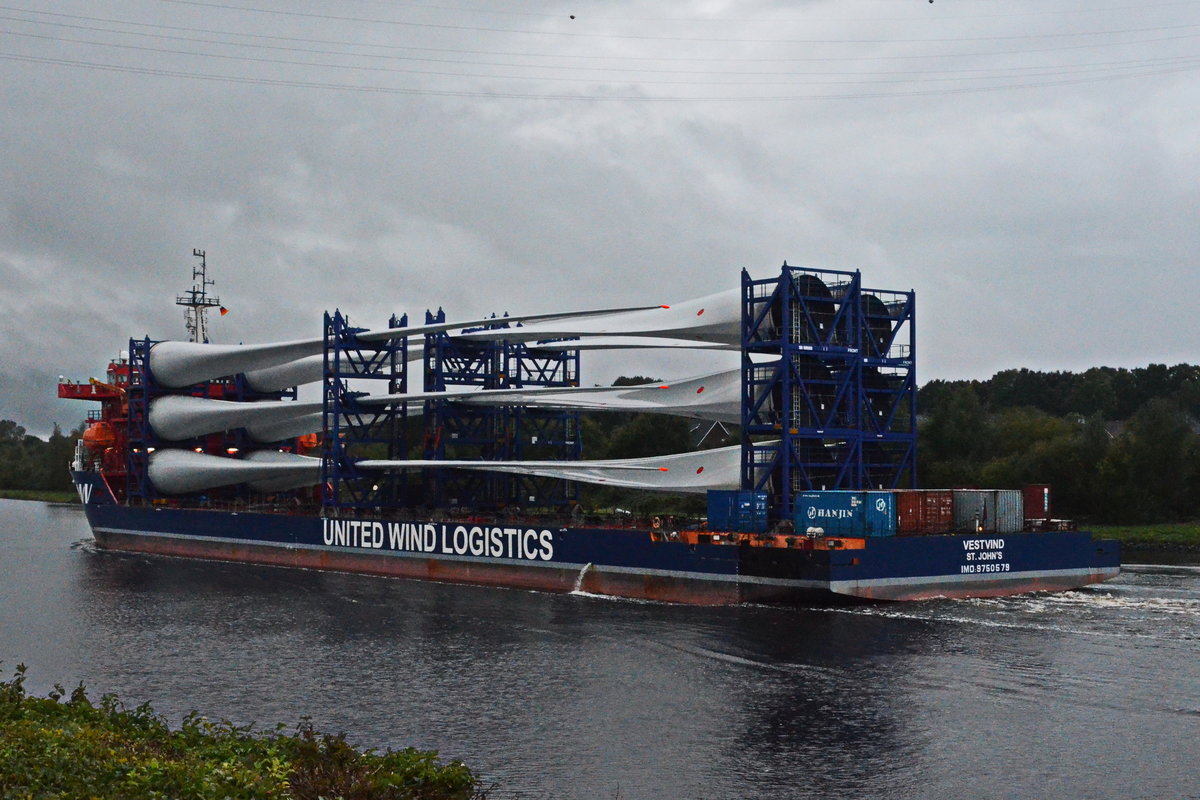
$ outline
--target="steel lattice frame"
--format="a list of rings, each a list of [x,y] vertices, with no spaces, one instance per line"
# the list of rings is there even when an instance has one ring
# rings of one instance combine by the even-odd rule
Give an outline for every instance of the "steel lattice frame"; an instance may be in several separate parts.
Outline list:
[[[460,404],[434,400],[426,402],[425,459],[515,460],[534,457],[577,461],[581,455],[578,412]],[[424,390],[444,391],[451,387],[472,386],[488,389],[579,385],[579,351],[540,351],[521,343],[502,341],[468,342],[439,333],[426,336],[424,355]],[[578,501],[578,488],[571,482],[533,476],[446,469],[428,471],[423,501],[432,507],[496,511],[513,507],[558,507]],[[426,313],[426,324],[445,323],[444,310]],[[485,328],[505,328],[510,324],[501,316]]]
[[[149,449],[157,443],[149,423],[149,403],[155,393],[153,377],[149,368],[149,353],[155,342],[148,339],[129,339],[130,374],[127,389],[128,414],[127,419],[127,467],[126,490],[127,503],[134,504],[151,500],[156,495],[148,477]]]
[[[768,491],[773,519],[791,520],[794,493],[817,489],[899,488],[903,484],[915,485],[915,298],[913,293],[862,289],[860,273],[791,267],[785,263],[778,277],[755,280],[742,271],[742,489]]]
[[[493,460],[504,459],[508,453],[504,439],[504,416],[502,408],[467,406],[437,400],[426,401],[424,458],[431,460],[462,458]],[[468,342],[455,339],[443,332],[426,335],[423,355],[425,391],[440,392],[450,387],[473,386],[483,389],[496,389],[505,387],[503,348],[502,342]],[[507,495],[500,475],[483,472],[435,469],[426,471],[424,479],[423,503],[434,508],[466,507],[473,509],[496,509],[505,506]],[[445,312],[440,308],[436,314],[426,311],[426,324],[445,323]],[[501,319],[493,327],[501,327],[507,324]]]
[[[508,457],[514,460],[550,460],[573,461],[582,458],[580,414],[576,411],[525,408],[519,406],[510,408],[507,415],[511,433],[511,445]],[[560,351],[539,350],[520,343],[509,343],[506,348],[508,384],[516,388],[531,387],[573,387],[579,385],[580,355],[578,350]],[[577,504],[580,498],[577,483],[552,478],[516,474],[508,476],[510,503],[517,506],[562,507]]]
[[[356,337],[366,329],[351,327],[347,317],[336,311],[324,316],[323,420],[322,504],[326,514],[337,515],[343,510],[394,509],[410,505],[404,474],[383,476],[362,473],[354,465],[368,447],[384,448],[388,458],[403,457],[407,454],[405,434],[406,405],[364,407],[356,399],[372,392],[358,391],[351,382],[387,382],[389,394],[407,391],[407,338],[401,337],[382,342],[361,343]],[[389,327],[405,328],[408,318],[391,317]]]

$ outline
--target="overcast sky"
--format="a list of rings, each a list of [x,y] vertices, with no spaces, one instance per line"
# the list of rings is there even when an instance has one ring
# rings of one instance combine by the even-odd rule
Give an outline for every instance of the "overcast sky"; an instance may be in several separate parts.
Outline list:
[[[191,287],[192,248],[206,249],[216,293],[232,313],[210,323],[214,342],[257,342],[319,335],[322,311],[340,307],[359,325],[380,327],[390,314],[443,306],[451,317],[678,301],[737,286],[741,268],[765,278],[787,263],[862,272],[865,285],[918,292],[918,378],[982,378],[1011,366],[1058,370],[1200,361],[1200,262],[1200,3],[1111,0],[908,0],[491,3],[474,0],[227,0],[18,0],[0,8],[0,315],[0,414],[39,434],[76,425],[89,406],[55,399],[57,377],[96,378],[130,337],[186,338],[175,295]],[[606,382],[622,372],[675,377],[704,370],[659,360],[598,361],[584,380]]]

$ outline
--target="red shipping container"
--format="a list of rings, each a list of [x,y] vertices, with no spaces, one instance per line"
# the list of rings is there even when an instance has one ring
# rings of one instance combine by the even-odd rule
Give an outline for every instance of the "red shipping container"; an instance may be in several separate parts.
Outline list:
[[[895,495],[898,520],[898,533],[904,534],[945,533],[953,530],[954,512],[953,492],[949,490],[896,490]]]
[[[1022,489],[1024,508],[1024,515],[1026,519],[1048,520],[1052,518],[1052,510],[1050,486],[1043,484],[1025,485]]]

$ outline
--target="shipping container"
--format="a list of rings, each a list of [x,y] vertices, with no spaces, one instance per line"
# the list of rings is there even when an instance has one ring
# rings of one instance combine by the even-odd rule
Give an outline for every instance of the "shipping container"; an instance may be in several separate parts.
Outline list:
[[[1023,487],[1024,515],[1026,519],[1048,520],[1053,519],[1050,486],[1043,484],[1036,484]]]
[[[953,491],[954,501],[954,530],[961,532],[1004,533],[1015,533],[1024,529],[1024,517],[1022,493],[1018,490],[996,490],[960,489]]]
[[[765,533],[768,526],[768,500],[766,491],[732,490],[711,490],[707,492],[708,502],[708,530],[753,533]]]
[[[897,531],[902,534],[933,534],[950,532],[954,526],[954,515],[953,492],[949,490],[898,490],[894,492],[897,511]]]
[[[1024,505],[1022,492],[1018,490],[995,490],[995,532],[1003,534],[1021,532],[1025,527]]]
[[[967,489],[954,489],[953,494],[953,527],[956,532],[970,532],[995,533],[995,493],[989,490]]]
[[[861,491],[827,490],[801,493],[794,500],[794,525],[797,533],[820,530],[823,535],[860,537],[875,536],[891,536],[896,534],[896,520],[895,499],[892,492],[882,491]]]

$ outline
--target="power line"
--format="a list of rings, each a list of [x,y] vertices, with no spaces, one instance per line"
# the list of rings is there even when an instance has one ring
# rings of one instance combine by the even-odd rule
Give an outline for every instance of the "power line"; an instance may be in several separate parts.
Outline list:
[[[645,67],[619,67],[533,64],[424,58],[379,54],[359,54],[344,51],[248,44],[201,38],[124,32],[112,29],[61,23],[36,23],[84,31],[136,36],[153,39],[276,51],[428,63],[462,64],[511,68],[544,69],[595,73],[713,75],[760,77],[811,76],[824,75],[830,76],[919,75],[989,73],[1054,69],[1074,70],[1140,66],[1163,62],[1185,60],[1189,57],[1165,57],[1094,62],[1080,64],[928,69],[922,70],[904,70],[835,72],[831,71],[729,70],[666,69]],[[243,57],[193,51],[151,47],[12,31],[0,31],[12,36],[170,54],[247,60],[296,65],[359,69],[369,68],[338,64]],[[0,15],[0,20],[26,22],[22,19]],[[446,74],[414,70],[418,74]]]
[[[156,68],[109,64],[71,59],[40,57],[0,52],[0,59],[20,62],[50,64],[93,70],[240,84],[387,94],[450,97],[555,101],[711,102],[791,102],[801,100],[846,100],[967,94],[1091,83],[1125,78],[1167,74],[1194,70],[1198,67],[1194,65],[1155,68],[1105,77],[1060,78],[1055,80],[968,87],[844,94],[695,96],[588,94],[553,94],[468,90],[422,89],[407,87],[385,87],[338,83],[213,74]]]
[[[616,22],[661,22],[722,24],[739,23],[753,23],[776,24],[791,21],[854,22],[914,22],[925,24],[929,22],[928,16],[884,17],[873,15],[866,17],[833,17],[817,15],[806,15],[801,17],[618,17],[588,14],[578,16],[589,21]],[[1192,5],[1195,0],[1169,2],[1103,6],[1088,6],[1084,8],[1034,11],[1010,11],[1001,13],[938,15],[937,20],[1009,19],[1024,17],[1077,15],[1103,13],[1113,11],[1142,11]],[[392,8],[399,6],[410,8],[496,16],[547,19],[562,19],[562,13],[530,12],[412,2],[397,2],[393,0],[351,0],[358,3],[382,5]]]
[[[971,37],[953,37],[914,39],[899,38],[881,39],[783,39],[684,37],[602,33],[523,30],[435,23],[429,23],[270,9],[196,0],[159,0],[165,3],[328,21],[351,22],[418,28],[438,29],[476,33],[496,33],[615,40],[675,41],[679,42],[725,44],[919,44],[1039,39],[1093,36],[1119,35],[1200,28],[1200,24],[1191,24],[1083,32]]]
[[[888,83],[978,80],[982,77],[1005,77],[1006,72],[1019,71],[1030,73],[1027,77],[1049,76],[1065,72],[1092,72],[1119,69],[1129,70],[1168,64],[1200,64],[1200,56],[1194,57],[1168,57],[1084,65],[1058,66],[1050,65],[1008,68],[980,68],[965,70],[916,71],[879,73],[841,72],[782,73],[778,72],[716,73],[744,77],[756,77],[755,81],[659,80],[638,79],[638,85],[730,86],[749,85],[864,85]],[[342,70],[446,77],[559,82],[595,82],[595,78],[455,72],[340,64],[177,50],[36,34],[0,31],[4,35],[136,51],[255,63],[324,68]],[[815,81],[763,80],[784,77],[811,77],[857,78],[861,80]],[[615,70],[622,72],[634,72],[640,75],[663,72],[658,70]],[[579,68],[597,72],[611,72],[613,68]],[[669,74],[698,74],[690,71],[674,71]],[[531,67],[546,69],[559,67]]]
[[[947,59],[973,59],[991,56],[1018,55],[1068,52],[1072,50],[1133,46],[1137,44],[1155,44],[1173,41],[1191,40],[1200,34],[1156,37],[1123,42],[1085,43],[1045,48],[1028,48],[1017,50],[981,50],[965,53],[895,55],[809,56],[787,56],[783,58],[740,58],[736,56],[675,56],[599,55],[521,52],[517,50],[492,50],[406,46],[259,34],[247,34],[247,32],[132,22],[128,20],[31,10],[10,6],[0,6],[0,10],[130,26],[135,28],[178,31],[219,36],[232,36],[261,41],[277,41],[427,53],[513,56],[517,58],[531,58],[641,62],[646,61],[725,64],[821,64],[825,62],[901,61]],[[153,36],[159,38],[176,38],[161,34],[139,34],[133,31],[95,29],[90,26],[48,22],[44,20],[6,17],[14,22],[60,26],[132,36]],[[303,48],[290,48],[241,42],[211,42],[236,47],[260,47],[268,49],[293,49],[297,52],[311,52]],[[181,41],[204,41],[179,36]],[[394,56],[416,60],[415,56]],[[372,54],[353,54],[367,56]]]
[[[766,58],[641,55],[593,56],[584,54],[418,47],[191,27],[0,6],[0,19],[20,25],[83,31],[100,36],[59,36],[39,30],[0,30],[0,36],[185,59],[202,59],[293,68],[309,71],[297,77],[231,76],[164,65],[107,63],[68,56],[8,53],[5,58],[78,68],[216,81],[352,91],[533,99],[744,100],[797,99],[837,96],[826,93],[780,96],[768,94],[775,87],[911,87],[910,91],[858,92],[844,97],[922,95],[1061,85],[1195,70],[1200,63],[1200,55],[1159,50],[1143,57],[1071,59],[1074,63],[1034,63],[1033,54],[1117,48],[1198,38],[1200,24],[1129,27],[1119,30],[1052,33],[986,37],[805,39],[708,38],[588,33],[588,37],[609,40],[755,45],[772,44],[881,45],[976,44],[987,41],[1023,41],[1046,44],[995,53],[964,46],[965,52],[877,56],[865,54]],[[405,26],[421,32],[431,28],[522,36],[546,31],[524,31],[275,10],[207,0],[159,0],[164,3],[315,20]],[[444,85],[385,87],[319,79],[317,70],[436,79]],[[689,88],[754,87],[743,97],[655,94],[655,87]],[[517,84],[585,84],[596,88],[581,94],[532,93]],[[946,63],[950,59],[979,59],[1016,56],[1029,62],[953,66]],[[511,91],[446,85],[450,81],[488,81],[515,84]],[[1188,31],[1138,40],[1094,41],[1106,37]],[[829,69],[846,63],[887,65],[876,69]],[[729,69],[726,64],[771,65],[753,69]],[[408,2],[407,8],[449,8]],[[806,69],[783,68],[793,64],[814,65]],[[922,67],[899,68],[916,62]]]

